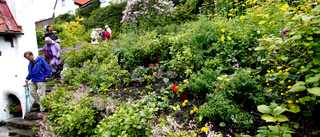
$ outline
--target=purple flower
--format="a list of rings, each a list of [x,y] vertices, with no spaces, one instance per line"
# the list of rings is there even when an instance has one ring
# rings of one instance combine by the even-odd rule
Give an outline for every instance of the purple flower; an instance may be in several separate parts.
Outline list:
[[[77,44],[75,47],[76,50],[79,50],[79,46],[81,45]]]
[[[239,68],[239,64],[238,63],[234,65],[236,66],[234,67]]]
[[[234,63],[238,61],[239,60],[235,59],[231,61]]]
[[[287,27],[283,29],[285,30],[282,32],[283,37],[287,37],[287,33],[291,31],[292,30],[287,30]]]
[[[105,74],[100,74],[100,76],[104,75]]]
[[[217,53],[216,56],[219,56],[221,54]]]
[[[71,49],[67,48],[63,48],[62,51],[69,51]]]
[[[84,68],[79,68],[81,70]]]
[[[232,80],[235,76],[236,75],[234,75],[229,76],[231,77]]]
[[[231,83],[234,84],[234,81]]]

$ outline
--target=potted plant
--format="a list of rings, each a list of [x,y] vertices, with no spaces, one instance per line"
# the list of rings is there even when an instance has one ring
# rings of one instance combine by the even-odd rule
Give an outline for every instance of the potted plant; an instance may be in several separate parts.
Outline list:
[[[22,116],[22,109],[21,105],[17,102],[12,102],[9,106],[9,113],[14,115],[15,117]]]

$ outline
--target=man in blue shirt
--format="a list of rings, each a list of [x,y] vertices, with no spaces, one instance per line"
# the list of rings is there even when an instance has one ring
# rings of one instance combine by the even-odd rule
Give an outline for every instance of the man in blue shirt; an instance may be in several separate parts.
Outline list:
[[[40,102],[41,101],[44,96],[45,98],[46,83],[50,78],[51,72],[50,67],[47,63],[44,58],[40,56],[36,57],[34,56],[32,52],[28,51],[24,53],[24,57],[30,61],[28,67],[28,74],[25,81],[27,86],[29,85],[29,90],[32,96],[36,102]],[[40,111],[43,112],[44,110],[45,109],[40,106]],[[28,83],[31,78],[31,81],[28,85]]]

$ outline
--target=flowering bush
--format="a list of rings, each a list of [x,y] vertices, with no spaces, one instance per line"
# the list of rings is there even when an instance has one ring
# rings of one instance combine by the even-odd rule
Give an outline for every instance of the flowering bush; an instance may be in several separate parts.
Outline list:
[[[124,15],[122,18],[121,22],[126,22],[136,24],[141,27],[148,27],[162,25],[160,26],[165,25],[166,20],[165,19],[171,14],[174,9],[174,5],[171,1],[163,0],[128,0],[126,8],[124,12],[123,11]]]
[[[18,112],[22,110],[22,108],[20,104],[20,103],[13,101],[9,106],[8,110],[9,108],[9,113],[12,114],[16,112]]]

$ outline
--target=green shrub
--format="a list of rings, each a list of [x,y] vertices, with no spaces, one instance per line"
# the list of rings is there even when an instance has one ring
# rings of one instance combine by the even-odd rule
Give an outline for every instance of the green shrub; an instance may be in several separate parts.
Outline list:
[[[208,102],[207,102],[201,106],[200,107],[198,112],[199,116],[199,121],[200,123],[207,120],[210,121],[224,122],[229,125],[233,127],[242,128],[251,128],[252,126],[253,120],[253,116],[247,113],[241,111],[238,105],[234,105],[233,101],[228,99],[220,92],[221,93],[207,94],[207,98]]]
[[[62,14],[58,16],[54,19],[54,24],[60,24],[60,25],[65,23],[68,22],[74,21],[75,23],[76,19],[76,16],[68,13],[64,13],[66,14]]]
[[[94,0],[91,2],[93,3],[88,6],[83,8],[80,8],[76,10],[76,15],[81,17],[84,18],[89,18],[93,11],[99,8],[100,8],[100,4],[101,4],[100,0]]]
[[[51,94],[45,98],[40,102],[46,109],[50,109],[52,112],[47,114],[47,119],[51,121],[52,125],[51,125],[54,129],[54,133],[59,136],[64,136],[69,135],[80,136],[93,134],[96,123],[96,110],[92,106],[93,98],[88,97],[88,92],[85,91],[85,87],[81,87],[78,92],[71,92],[66,90],[62,88],[57,88],[54,94]]]

